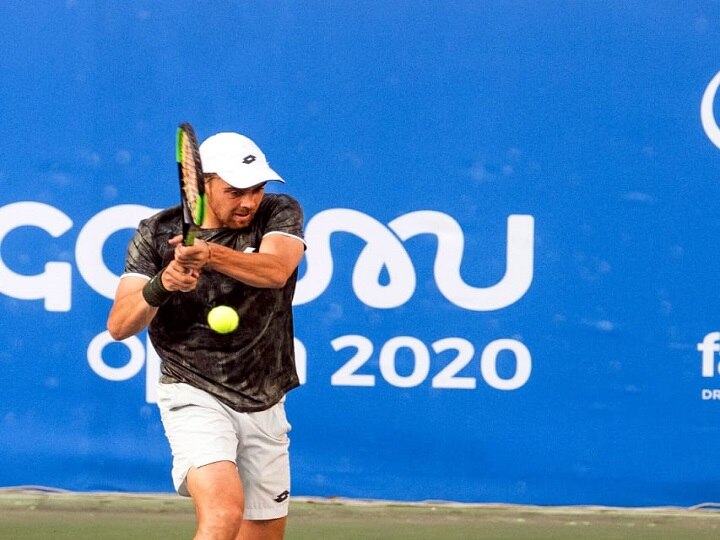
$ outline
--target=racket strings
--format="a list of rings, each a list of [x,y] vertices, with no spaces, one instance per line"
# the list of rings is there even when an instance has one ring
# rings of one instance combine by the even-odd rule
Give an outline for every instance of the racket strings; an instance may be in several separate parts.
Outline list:
[[[183,175],[183,188],[186,200],[190,208],[193,217],[197,217],[198,213],[199,188],[198,175],[198,170],[196,164],[196,157],[194,154],[192,146],[186,136],[183,141],[182,163]]]

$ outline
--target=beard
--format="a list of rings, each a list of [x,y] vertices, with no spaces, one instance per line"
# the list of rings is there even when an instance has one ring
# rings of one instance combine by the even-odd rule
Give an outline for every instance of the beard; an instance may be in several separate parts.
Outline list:
[[[237,209],[226,209],[221,213],[213,212],[218,219],[219,226],[223,228],[240,229],[249,226],[255,216],[256,210],[247,208],[241,208]]]

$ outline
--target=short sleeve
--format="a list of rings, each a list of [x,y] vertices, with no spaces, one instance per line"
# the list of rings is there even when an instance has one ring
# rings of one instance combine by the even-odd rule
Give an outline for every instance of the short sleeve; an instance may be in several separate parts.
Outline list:
[[[280,233],[296,237],[304,242],[303,227],[303,212],[301,206],[294,198],[284,195],[277,195],[271,199],[271,205],[268,220],[264,230],[264,235],[275,233]]]
[[[138,274],[153,277],[161,268],[161,259],[154,244],[154,235],[148,225],[147,221],[142,221],[138,227],[129,244],[126,254],[124,274]]]

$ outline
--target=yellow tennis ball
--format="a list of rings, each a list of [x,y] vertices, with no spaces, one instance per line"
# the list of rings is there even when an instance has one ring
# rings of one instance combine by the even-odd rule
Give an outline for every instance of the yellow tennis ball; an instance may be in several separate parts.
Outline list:
[[[239,316],[236,310],[229,306],[221,305],[222,306],[217,306],[210,310],[207,317],[208,324],[213,331],[222,334],[226,334],[234,331],[238,326],[239,320]]]

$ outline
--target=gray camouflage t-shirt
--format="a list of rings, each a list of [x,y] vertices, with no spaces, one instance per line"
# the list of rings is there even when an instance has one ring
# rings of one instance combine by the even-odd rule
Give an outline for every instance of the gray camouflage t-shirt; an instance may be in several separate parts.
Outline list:
[[[253,287],[211,269],[204,268],[195,290],[187,293],[177,292],[161,306],[149,326],[149,336],[161,360],[161,381],[166,382],[183,382],[207,391],[237,411],[248,412],[264,410],[275,404],[290,390],[299,385],[294,358],[292,301],[298,274],[297,269],[281,289],[259,288]],[[201,229],[196,237],[241,251],[257,251],[264,236],[275,233],[290,235],[302,240],[302,209],[296,200],[285,194],[265,194],[252,223],[244,229]],[[180,205],[160,212],[141,222],[127,250],[125,274],[139,274],[152,277],[172,260],[174,248],[167,240],[181,233],[181,218]],[[212,331],[207,324],[207,314],[214,306],[227,305],[237,309],[240,321],[236,331],[223,335]]]

